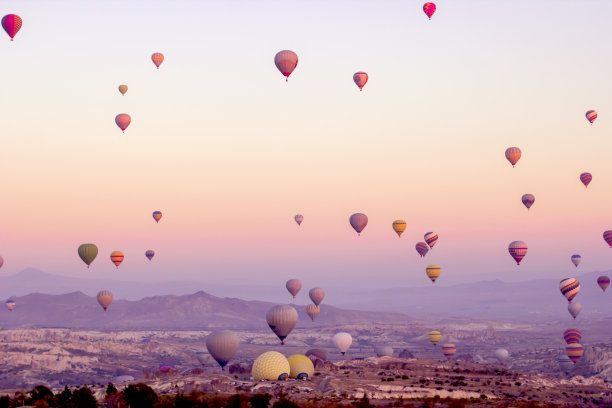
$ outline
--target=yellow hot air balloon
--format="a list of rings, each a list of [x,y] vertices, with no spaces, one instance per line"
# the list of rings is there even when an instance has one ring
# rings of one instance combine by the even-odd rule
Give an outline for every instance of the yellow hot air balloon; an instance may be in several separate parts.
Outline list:
[[[436,279],[440,276],[441,270],[440,266],[436,265],[431,265],[427,266],[426,271],[427,276],[431,279],[431,281],[435,283]]]
[[[128,89],[128,86],[123,84],[121,85],[119,85],[118,90],[119,88],[119,92],[124,96]]]
[[[118,269],[118,266],[122,263],[124,258],[124,254],[120,251],[113,251],[110,256],[111,260],[116,266]]]
[[[303,355],[292,355],[287,358],[290,366],[290,370],[289,377],[297,379],[303,379],[312,378],[314,375],[314,366],[311,359]]]
[[[290,370],[290,365],[286,357],[281,353],[274,351],[269,351],[260,355],[253,364],[252,369],[252,376],[255,381],[264,380],[268,380],[272,381],[285,379],[289,376]]]
[[[78,254],[79,256],[87,266],[89,269],[89,266],[93,261],[96,257],[98,253],[98,249],[96,245],[89,243],[79,245],[78,250]]]
[[[398,235],[398,237],[401,237],[402,233],[405,231],[406,227],[406,221],[404,220],[394,220],[392,224],[393,229]]]
[[[431,343],[435,346],[436,346],[439,341],[440,341],[442,336],[440,332],[441,331],[431,331],[429,332],[428,333],[428,338]]]

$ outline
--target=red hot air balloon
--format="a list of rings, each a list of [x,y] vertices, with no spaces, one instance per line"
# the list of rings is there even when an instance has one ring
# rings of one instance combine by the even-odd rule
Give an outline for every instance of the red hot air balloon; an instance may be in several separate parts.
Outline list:
[[[514,167],[515,165],[521,157],[522,153],[520,149],[517,147],[509,147],[505,152],[505,156],[507,159],[512,165]]]
[[[274,61],[277,68],[286,78],[287,82],[289,77],[296,67],[298,63],[298,58],[297,54],[292,51],[288,50],[284,50],[279,52],[275,56]]]
[[[604,275],[605,276],[602,276],[598,277],[597,282],[600,288],[605,292],[605,291],[610,284],[610,282],[611,282],[609,277]]]
[[[514,241],[509,244],[508,250],[510,254],[514,259],[517,263],[517,265],[520,265],[521,260],[523,259],[527,252],[528,248],[526,243],[522,241]]]
[[[18,15],[14,14],[8,14],[3,17],[1,22],[4,30],[6,31],[10,38],[11,42],[22,26],[22,19]]]
[[[423,10],[429,19],[431,19],[436,10],[436,6],[435,4],[431,2],[428,2],[423,5]]]
[[[592,180],[592,174],[587,172],[585,172],[580,174],[580,180],[585,186],[586,189]]]
[[[366,84],[368,81],[368,74],[364,72],[358,72],[353,75],[353,79],[356,85],[359,87],[360,91],[362,91],[362,89]]]
[[[594,110],[588,110],[585,115],[587,119],[590,123],[592,125],[595,120],[598,116],[597,112]]]
[[[130,115],[123,113],[122,114],[118,114],[115,119],[115,121],[118,127],[124,132],[130,124],[131,123],[131,119]]]
[[[576,343],[580,343],[582,336],[580,330],[576,329],[567,329],[563,334],[564,340],[565,340],[567,344]]]
[[[522,197],[522,202],[528,210],[529,210],[535,201],[535,196],[531,194],[524,194]]]
[[[415,245],[416,249],[420,256],[423,257],[428,253],[429,249],[428,245],[427,244],[423,242],[420,242]]]
[[[152,53],[151,59],[157,68],[157,70],[164,60],[164,56],[162,53],[157,52],[153,54]]]
[[[368,217],[364,214],[360,213],[356,213],[351,215],[349,220],[351,225],[359,235],[362,231],[367,225],[368,221]]]
[[[612,247],[612,230],[608,230],[603,233],[603,237],[606,242],[609,246],[611,249]]]

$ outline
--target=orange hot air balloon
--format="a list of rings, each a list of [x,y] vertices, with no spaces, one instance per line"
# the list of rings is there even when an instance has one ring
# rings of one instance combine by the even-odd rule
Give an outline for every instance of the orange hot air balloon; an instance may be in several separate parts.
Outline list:
[[[359,71],[361,72],[358,72],[353,75],[353,79],[355,83],[359,88],[360,92],[361,91],[368,81],[369,78],[367,73],[363,72]]]
[[[392,226],[393,230],[397,233],[398,237],[401,237],[402,233],[405,231],[406,227],[406,221],[404,220],[395,220],[394,222],[393,220]]]
[[[157,52],[153,54],[152,53],[151,59],[157,68],[157,70],[164,60],[164,56],[162,53]]]
[[[284,50],[279,52],[275,56],[274,61],[277,68],[286,78],[287,82],[289,77],[296,67],[298,63],[298,57],[296,53],[292,51],[288,50]]]
[[[521,157],[521,150],[517,147],[510,147],[505,151],[505,155],[507,159],[512,165],[514,167],[515,165]]]
[[[118,87],[119,92],[124,96],[128,89],[128,86],[124,84],[120,85]]]
[[[154,211],[152,214],[153,217],[156,222],[159,222],[162,217],[162,212],[160,211]]]
[[[424,12],[430,20],[436,10],[436,6],[435,4],[431,2],[428,2],[423,5],[423,10]]]
[[[3,17],[1,21],[2,26],[9,36],[11,41],[13,41],[15,36],[22,26],[22,20],[19,15],[13,14],[8,14]]]
[[[110,256],[111,261],[115,264],[117,268],[123,262],[124,258],[124,254],[120,251],[113,251]]]
[[[130,124],[131,123],[131,119],[130,115],[123,113],[122,114],[118,114],[115,119],[115,121],[118,127],[124,132]]]

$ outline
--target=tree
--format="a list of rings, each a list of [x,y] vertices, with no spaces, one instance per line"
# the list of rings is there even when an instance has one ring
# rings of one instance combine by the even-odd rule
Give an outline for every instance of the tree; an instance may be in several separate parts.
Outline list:
[[[72,393],[72,397],[66,407],[82,408],[98,408],[98,403],[91,391],[87,386],[83,386],[85,387],[78,388]]]
[[[131,384],[122,391],[123,398],[127,404],[132,407],[145,408],[152,408],[159,397],[157,395],[152,388],[147,385],[143,383],[138,383],[136,384]]]
[[[43,401],[47,400],[48,405],[54,406],[55,404],[53,400],[54,395],[50,389],[43,385],[38,385],[28,393],[31,395],[32,402],[35,403],[38,401]]]
[[[264,394],[258,394],[253,396],[250,400],[250,404],[251,408],[268,408],[269,406],[270,401],[272,397],[270,394],[266,393]]]
[[[108,385],[106,391],[106,396],[108,396],[112,394],[114,394],[118,392],[117,388],[112,383],[108,383]]]
[[[10,397],[7,395],[3,395],[5,396],[0,397],[0,408],[10,408]]]

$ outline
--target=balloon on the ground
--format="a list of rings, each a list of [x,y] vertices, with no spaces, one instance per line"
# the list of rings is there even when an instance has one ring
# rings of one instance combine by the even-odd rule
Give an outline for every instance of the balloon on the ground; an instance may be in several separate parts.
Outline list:
[[[121,113],[116,116],[115,121],[118,127],[124,132],[130,124],[131,123],[131,119],[130,115],[125,113]]]
[[[355,230],[358,234],[359,235],[367,225],[368,221],[368,217],[364,214],[360,213],[356,213],[351,215],[349,220],[350,224]]]
[[[535,196],[532,194],[524,194],[521,199],[526,208],[529,210],[535,201]]]
[[[158,223],[162,217],[162,212],[160,211],[154,211],[152,214],[154,220]]]
[[[374,351],[377,357],[392,357],[394,352],[393,348],[390,346],[379,346],[375,347]]]
[[[312,360],[317,359],[324,360],[322,361],[327,361],[327,355],[325,351],[321,349],[310,349],[304,354],[307,356]]]
[[[302,284],[300,280],[296,279],[289,279],[286,283],[286,288],[292,296],[294,298],[302,288]]]
[[[596,111],[594,110],[588,110],[585,115],[587,120],[589,121],[591,125],[592,125],[595,120],[597,119],[598,115]]]
[[[113,251],[110,256],[111,261],[114,263],[117,268],[118,268],[121,263],[123,262],[124,258],[124,254],[120,251]]]
[[[360,91],[362,91],[363,87],[364,87],[368,80],[368,74],[362,71],[358,72],[353,75],[353,79],[356,85],[358,86]]]
[[[320,312],[320,307],[316,305],[312,304],[310,304],[306,306],[306,312],[313,322],[314,322],[316,318]]]
[[[580,181],[584,184],[585,188],[588,187],[588,186],[592,180],[592,174],[587,172],[585,172],[580,174]]]
[[[157,52],[152,54],[151,59],[155,66],[156,66],[158,70],[160,66],[164,60],[164,55],[161,53]]]
[[[577,268],[581,261],[581,255],[577,254],[575,254],[571,256],[571,261]]]
[[[453,358],[456,353],[456,349],[455,345],[451,343],[447,343],[442,346],[442,351],[445,357],[450,360],[452,358]]]
[[[238,337],[234,332],[227,330],[223,330],[215,332],[208,335],[206,339],[206,346],[209,353],[218,363],[222,369],[226,366],[229,361],[233,358],[239,347],[240,341]]]
[[[580,343],[580,342],[582,338],[582,333],[577,329],[567,329],[563,334],[564,340],[565,340],[567,344],[576,343]]]
[[[571,304],[572,299],[577,295],[580,290],[580,285],[578,280],[574,278],[567,278],[560,281],[559,288],[561,292],[567,299]]]
[[[10,300],[10,299],[5,302],[5,304],[6,308],[10,311],[12,311],[14,308],[16,304],[14,300]]]
[[[296,325],[298,318],[298,313],[294,308],[288,305],[278,305],[273,307],[267,312],[266,317],[267,322],[271,330],[278,336],[281,341],[281,344],[284,344],[284,340],[290,333]]]
[[[128,86],[124,84],[120,85],[119,84],[118,90],[119,88],[119,92],[124,96],[128,89]]]
[[[325,296],[325,292],[322,288],[316,287],[309,290],[309,296],[312,301],[315,305],[319,306],[323,300]]]
[[[109,306],[112,302],[113,300],[113,296],[111,292],[107,290],[103,290],[99,292],[98,292],[96,296],[98,302],[105,312]]]
[[[518,161],[521,157],[521,150],[517,147],[509,147],[505,152],[506,159],[511,163],[513,167],[515,166]]]
[[[417,252],[418,252],[421,257],[423,257],[428,253],[429,249],[428,245],[426,243],[422,242],[418,242],[415,246]]]
[[[605,276],[599,276],[597,279],[597,283],[600,288],[605,292],[607,288],[610,284],[610,277],[603,275]]]
[[[289,77],[296,67],[298,63],[298,57],[296,53],[292,51],[288,50],[284,50],[277,53],[274,58],[274,62],[278,70],[285,76],[287,82]]]
[[[436,10],[436,5],[432,2],[428,2],[423,5],[423,10],[424,12],[430,20]]]
[[[495,355],[496,359],[500,362],[500,365],[504,365],[504,363],[509,357],[509,351],[503,348],[498,348],[497,350],[496,348]]]
[[[306,379],[314,377],[314,366],[311,359],[304,355],[295,354],[287,358],[290,366],[290,370],[289,377],[296,379]]]
[[[522,241],[514,241],[509,244],[508,250],[513,259],[517,262],[517,265],[520,265],[520,263],[526,254],[528,249],[528,247],[526,243]]]
[[[576,319],[576,318],[581,311],[582,307],[580,303],[576,302],[573,302],[568,304],[568,311],[573,318]]]
[[[345,353],[351,345],[352,343],[352,337],[349,333],[343,332],[339,332],[334,335],[332,339],[333,344],[338,348],[342,355],[346,354]]]
[[[406,227],[406,221],[404,220],[395,220],[394,222],[393,220],[392,226],[393,230],[397,233],[398,237],[401,237],[402,233],[405,231]]]
[[[428,339],[435,347],[440,340],[441,340],[442,336],[440,332],[441,331],[434,331],[436,330],[428,332]]]
[[[304,217],[302,216],[304,215],[298,214],[294,217],[295,222],[300,226],[303,221]]]
[[[148,261],[151,261],[155,254],[156,253],[152,250],[148,250],[145,252],[145,256],[150,260]]]
[[[426,267],[426,274],[433,283],[435,283],[436,279],[440,276],[441,272],[441,270],[440,266],[436,265],[430,265]]]
[[[98,249],[96,245],[89,243],[81,244],[78,248],[78,254],[81,259],[87,266],[89,269],[89,266],[93,261],[96,257],[98,253]]]
[[[433,248],[437,242],[438,240],[438,235],[434,232],[428,232],[424,235],[424,239],[427,244],[430,248]]]
[[[567,345],[565,350],[567,355],[574,364],[576,364],[580,358],[581,358],[584,353],[584,349],[582,345],[579,343],[572,343]]]
[[[290,371],[290,364],[286,357],[281,353],[274,351],[269,351],[260,355],[253,364],[252,369],[252,376],[255,381],[266,380],[273,381],[286,379],[289,375]]]
[[[22,21],[21,17],[15,14],[8,14],[3,17],[1,22],[2,26],[5,31],[9,36],[11,41],[13,41],[15,36],[22,27]]]

